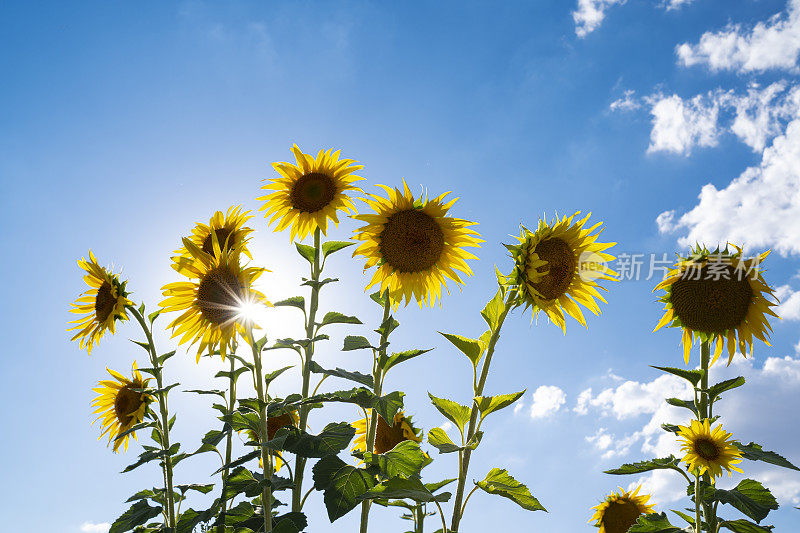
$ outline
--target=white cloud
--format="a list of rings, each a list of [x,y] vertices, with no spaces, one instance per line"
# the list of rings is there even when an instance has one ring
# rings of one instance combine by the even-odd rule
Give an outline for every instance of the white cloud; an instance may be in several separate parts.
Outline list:
[[[689,233],[678,241],[683,246],[696,242],[701,242],[711,246],[729,241],[752,247],[773,247],[783,254],[800,254],[800,118],[796,118],[789,123],[784,134],[775,138],[771,146],[765,150],[760,164],[747,169],[724,189],[718,189],[712,184],[705,185],[701,190],[698,204],[678,219],[675,228],[687,228]]]
[[[668,233],[674,231],[675,227],[674,221],[675,215],[675,210],[669,210],[659,214],[656,220],[657,225],[660,233]]]
[[[576,26],[575,31],[578,37],[582,38],[598,28],[601,24],[605,17],[605,14],[609,7],[618,4],[624,4],[627,0],[578,0],[577,8],[572,14]]]
[[[656,413],[663,403],[663,398],[678,396],[689,393],[691,389],[686,382],[674,376],[668,375],[663,375],[650,382],[642,383],[628,380],[616,387],[605,389],[592,398],[590,389],[580,394],[579,401],[583,400],[584,411],[588,411],[589,406],[597,409],[607,416],[613,416],[619,420],[629,418],[643,414],[651,414]]]
[[[787,383],[800,384],[800,359],[795,359],[789,356],[783,358],[775,357],[771,357],[766,360],[763,368],[763,372],[765,376],[775,377],[781,379]]]
[[[539,386],[533,394],[533,403],[530,408],[530,416],[535,419],[548,417],[556,413],[566,401],[566,395],[564,391],[556,386]]]
[[[686,66],[702,64],[714,71],[725,70],[734,70],[740,72],[765,71],[771,69],[780,69],[795,70],[800,49],[800,0],[790,0],[787,6],[787,14],[777,14],[766,21],[758,22],[751,30],[739,25],[733,25],[721,31],[703,33],[698,44],[683,43],[675,49],[681,63]]]
[[[789,285],[783,285],[775,288],[775,294],[781,303],[775,310],[778,315],[785,320],[800,320],[800,291],[793,291]]]
[[[664,151],[688,155],[694,146],[716,146],[720,132],[718,125],[719,109],[719,103],[717,99],[711,96],[698,95],[689,100],[685,100],[674,94],[670,96],[657,95],[650,98],[653,127],[651,131],[648,153]]]
[[[588,408],[590,404],[592,397],[592,390],[593,389],[589,388],[579,393],[577,400],[576,405],[573,411],[581,415],[584,415],[588,413]]]
[[[84,522],[80,527],[80,531],[83,533],[106,533],[109,531],[111,524],[106,522],[102,523]]]
[[[685,479],[676,472],[671,470],[657,470],[639,478],[628,485],[627,490],[632,490],[641,485],[642,488],[640,493],[654,495],[649,503],[656,503],[659,505],[663,505],[677,501],[685,497],[686,491],[686,484]]]
[[[757,84],[751,84],[746,95],[742,96],[727,95],[725,104],[735,109],[736,116],[730,128],[733,133],[756,152],[762,152],[769,140],[781,134],[783,121],[792,118],[797,115],[798,106],[797,101],[798,91],[795,86],[788,94],[784,94],[786,83],[781,81],[772,84],[763,89]]]
[[[634,97],[636,91],[632,90],[624,90],[624,96],[612,102],[609,106],[611,111],[632,111],[640,109],[642,107],[642,103]]]
[[[695,0],[665,0],[662,5],[668,10],[672,10],[681,8],[683,6],[688,5]]]

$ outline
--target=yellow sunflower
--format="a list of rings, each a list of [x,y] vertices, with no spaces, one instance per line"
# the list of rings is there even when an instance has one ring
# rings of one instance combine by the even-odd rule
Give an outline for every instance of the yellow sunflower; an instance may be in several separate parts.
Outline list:
[[[262,268],[241,266],[239,261],[242,245],[230,249],[226,248],[220,250],[218,241],[213,237],[218,257],[205,252],[186,237],[182,240],[190,256],[173,258],[178,271],[191,279],[186,281],[167,284],[161,289],[165,298],[160,305],[166,312],[183,311],[169,326],[173,331],[173,337],[181,336],[179,344],[188,342],[192,345],[198,343],[197,361],[206,349],[210,353],[219,348],[223,361],[237,334],[246,337],[247,308],[260,304],[272,306],[260,292],[253,288],[253,282],[266,270]]]
[[[376,454],[382,454],[391,450],[401,442],[408,440],[416,442],[421,442],[421,430],[414,428],[411,417],[405,417],[403,411],[399,411],[394,415],[393,424],[391,427],[380,415],[378,418],[373,452]],[[366,451],[366,440],[369,421],[369,417],[356,421],[352,425],[356,430],[356,437],[353,443],[353,450]]]
[[[139,389],[146,389],[150,379],[143,379],[134,361],[131,380],[113,370],[107,368],[108,373],[115,379],[100,381],[93,391],[99,394],[92,402],[92,406],[97,408],[93,413],[98,415],[96,420],[101,420],[102,432],[99,439],[108,434],[109,445],[113,442],[113,450],[116,454],[121,444],[127,452],[129,436],[136,438],[135,431],[121,438],[117,438],[137,424],[143,421],[148,410],[148,405],[153,401],[153,397]]]
[[[192,229],[192,234],[189,238],[194,244],[208,254],[214,255],[214,237],[218,243],[219,248],[225,247],[230,250],[235,247],[241,247],[241,252],[249,258],[253,259],[246,245],[252,229],[243,225],[250,219],[253,218],[249,211],[242,211],[241,205],[228,208],[227,213],[216,211],[207,224],[199,223]],[[189,251],[185,247],[175,251],[179,256],[190,257]]]
[[[598,285],[597,280],[616,280],[616,273],[605,264],[614,260],[614,256],[603,252],[616,244],[596,242],[600,232],[593,233],[603,223],[597,223],[590,227],[584,227],[590,215],[574,222],[580,211],[571,216],[556,217],[550,224],[541,218],[536,232],[532,232],[523,226],[519,238],[519,244],[507,246],[515,262],[514,271],[506,278],[506,282],[518,290],[520,302],[533,309],[532,319],[542,311],[565,332],[565,311],[586,327],[586,321],[578,304],[583,305],[596,315],[600,315],[600,308],[595,299],[606,302],[597,289],[608,290]]]
[[[363,168],[352,159],[339,159],[340,151],[320,150],[315,158],[309,154],[304,154],[295,143],[291,150],[296,158],[296,164],[285,162],[273,162],[273,167],[282,177],[271,180],[261,188],[271,192],[256,199],[265,202],[259,210],[266,210],[265,218],[271,217],[269,224],[279,221],[274,231],[281,231],[291,225],[290,240],[294,240],[296,234],[301,240],[318,228],[326,234],[329,219],[338,224],[337,211],[355,212],[355,207],[347,193],[361,190],[352,184],[364,178],[351,174]]]
[[[79,344],[80,349],[86,348],[89,354],[106,331],[115,332],[115,324],[117,320],[124,321],[128,319],[125,309],[125,305],[132,305],[125,290],[126,282],[120,282],[119,277],[98,264],[97,259],[90,250],[88,262],[84,257],[77,264],[88,273],[84,277],[84,281],[90,288],[79,297],[72,305],[69,312],[86,315],[68,323],[76,325],[66,331],[79,330],[70,340],[80,339]]]
[[[268,440],[272,440],[279,429],[286,427],[297,427],[299,423],[299,417],[296,411],[291,412],[267,418],[267,434]],[[275,451],[273,465],[275,473],[279,471],[283,464],[283,460],[280,452]],[[246,430],[247,437],[253,442],[260,442],[260,437],[254,430]],[[263,460],[259,456],[259,466],[263,471]]]
[[[715,477],[720,476],[724,467],[732,477],[732,471],[742,472],[735,464],[742,462],[742,453],[729,441],[733,434],[725,432],[720,424],[712,429],[708,418],[702,421],[692,420],[689,427],[680,426],[678,435],[683,441],[680,448],[687,453],[682,460],[687,464],[689,471],[699,470],[701,475],[707,470],[711,476],[713,482]]]
[[[352,217],[368,224],[356,230],[355,240],[365,241],[352,254],[366,256],[365,270],[378,266],[366,289],[378,285],[381,293],[388,290],[389,298],[396,307],[404,298],[407,306],[413,297],[421,306],[425,303],[432,307],[438,299],[441,303],[441,290],[448,278],[459,284],[464,284],[458,272],[469,276],[473,273],[465,260],[478,258],[466,251],[464,247],[479,247],[480,235],[469,227],[476,223],[446,215],[457,199],[444,201],[449,192],[432,199],[425,197],[415,200],[404,179],[402,191],[379,184],[386,191],[388,198],[370,194],[371,198],[363,200],[374,210],[376,214],[363,214]]]
[[[592,508],[596,511],[589,521],[597,521],[595,525],[599,527],[599,533],[626,533],[637,521],[640,515],[653,513],[654,505],[647,503],[651,495],[639,494],[640,486],[631,492],[624,491],[620,486],[621,493],[612,492],[602,503]]]
[[[727,340],[730,365],[738,345],[739,350],[745,357],[753,351],[753,336],[769,345],[768,337],[771,330],[767,315],[777,316],[770,307],[777,305],[765,297],[775,298],[773,291],[764,280],[760,264],[768,256],[769,251],[747,260],[742,260],[742,249],[734,245],[735,252],[731,253],[727,247],[722,252],[718,249],[713,252],[701,247],[693,248],[688,258],[679,258],[673,269],[667,273],[664,280],[653,290],[664,289],[665,293],[660,300],[665,304],[665,312],[654,331],[666,326],[683,328],[682,340],[685,362],[689,361],[690,353],[695,337],[716,346],[711,364],[719,357]]]

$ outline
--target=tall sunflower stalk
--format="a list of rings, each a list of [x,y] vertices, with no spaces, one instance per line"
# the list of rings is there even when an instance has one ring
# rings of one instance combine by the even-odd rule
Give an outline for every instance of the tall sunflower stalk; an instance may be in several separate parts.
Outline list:
[[[633,463],[605,472],[611,474],[635,474],[658,469],[671,469],[681,474],[687,482],[687,491],[694,503],[694,516],[673,510],[697,532],[717,533],[722,527],[735,531],[766,531],[772,528],[759,525],[779,505],[769,490],[756,480],[744,479],[731,490],[717,489],[715,481],[725,470],[731,477],[734,472],[744,473],[738,466],[743,460],[760,461],[796,470],[795,466],[783,457],[752,442],[746,445],[734,439],[732,433],[725,432],[714,413],[714,406],[722,394],[746,384],[741,376],[709,385],[710,368],[721,354],[727,341],[730,364],[738,348],[742,355],[752,354],[752,337],[767,343],[770,327],[767,315],[777,316],[771,309],[773,292],[763,279],[760,265],[769,252],[744,260],[741,247],[711,250],[699,246],[691,250],[688,257],[681,257],[655,290],[664,289],[665,313],[655,330],[665,326],[681,328],[684,360],[688,365],[695,338],[700,340],[700,367],[693,370],[668,367],[653,367],[688,381],[693,389],[693,399],[667,398],[667,404],[687,409],[693,415],[688,426],[662,424],[663,429],[676,435],[682,455]],[[672,527],[665,513],[641,516],[630,531],[651,531],[654,524],[663,530]],[[748,517],[734,520],[723,519],[718,514],[719,503],[731,505]]]
[[[221,474],[222,483],[220,501],[220,511],[217,529],[217,533],[225,533],[225,519],[227,512],[228,504],[227,491],[229,480],[233,443],[232,441],[233,431],[229,423],[226,423],[225,452],[225,456],[223,460],[223,470]],[[236,388],[238,375],[236,371],[236,346],[234,345],[229,359],[228,392],[227,407],[225,415],[232,416],[236,405]]]

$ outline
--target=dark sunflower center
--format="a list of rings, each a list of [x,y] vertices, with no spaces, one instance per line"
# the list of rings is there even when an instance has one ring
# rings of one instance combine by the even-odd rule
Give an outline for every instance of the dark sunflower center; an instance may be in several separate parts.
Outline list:
[[[374,453],[381,454],[385,453],[391,450],[402,441],[407,440],[404,436],[402,427],[403,419],[391,426],[389,426],[383,418],[378,415],[378,420],[374,448]]]
[[[116,299],[113,294],[113,288],[110,282],[104,281],[98,290],[95,302],[95,310],[97,321],[102,324],[106,321],[113,311],[116,303]]]
[[[222,267],[209,272],[200,282],[196,296],[198,305],[204,318],[216,325],[221,325],[236,318],[244,296],[244,288],[238,277]]]
[[[442,229],[434,218],[421,210],[410,209],[395,213],[389,217],[379,237],[380,243],[380,253],[385,262],[399,272],[413,273],[427,270],[437,263],[444,249],[445,241]]]
[[[232,230],[228,228],[221,228],[214,230],[214,236],[215,234],[221,250],[230,250],[233,246],[233,237],[228,240],[229,236],[231,236]],[[212,233],[210,232],[208,236],[204,240],[202,246],[202,250],[210,255],[214,255],[213,250],[213,242]]]
[[[714,461],[719,457],[720,451],[716,443],[708,439],[702,439],[695,440],[694,447],[695,453],[702,458],[709,461]]]
[[[604,511],[602,518],[602,523],[607,533],[627,533],[631,526],[635,524],[641,513],[638,506],[634,503],[626,500],[619,500],[610,504],[608,508]]]
[[[537,269],[541,272],[548,272],[541,281],[532,285],[544,298],[550,300],[558,298],[566,292],[572,281],[576,271],[577,263],[574,252],[566,242],[559,238],[551,238],[538,243],[534,251],[541,260],[547,261],[548,264]]]
[[[684,326],[692,330],[720,334],[737,327],[745,320],[752,299],[753,291],[746,276],[740,276],[738,271],[731,265],[715,264],[712,272],[707,264],[697,269],[688,269],[681,278],[672,285],[670,299],[674,312]]]
[[[291,189],[290,196],[292,207],[303,212],[315,212],[327,206],[333,199],[337,191],[336,185],[333,179],[328,175],[316,172],[312,172],[301,177],[294,183]]]
[[[132,414],[137,411],[143,402],[142,393],[136,392],[130,389],[140,387],[131,385],[127,385],[119,390],[115,396],[114,405],[115,416],[121,425],[124,426],[130,423],[132,419]]]
[[[294,426],[294,420],[288,412],[280,415],[267,418],[267,429],[268,439],[272,440],[279,429],[286,427],[290,427]]]

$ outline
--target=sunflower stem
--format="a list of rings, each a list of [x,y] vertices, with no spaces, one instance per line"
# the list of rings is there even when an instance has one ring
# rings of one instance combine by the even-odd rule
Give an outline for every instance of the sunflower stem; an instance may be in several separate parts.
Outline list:
[[[694,527],[695,533],[700,533],[702,530],[701,509],[700,504],[701,500],[700,489],[700,475],[695,473],[695,490],[694,494],[695,504],[695,523]]]
[[[496,344],[499,338],[500,331],[509,312],[512,308],[515,297],[515,291],[509,291],[503,310],[498,318],[497,326],[493,330],[489,341],[485,358],[482,366],[480,378],[474,390],[474,397],[481,396],[488,376],[489,368]],[[472,449],[468,447],[463,452],[459,468],[459,476],[458,483],[449,533],[453,533],[457,533],[464,510],[462,506],[466,481]],[[468,443],[475,437],[478,414],[478,406],[473,400],[472,404],[466,442]],[[443,532],[448,533],[447,529]]]
[[[229,468],[228,466],[231,461],[232,455],[232,428],[228,428],[228,432],[226,438],[226,448],[224,466],[222,477],[221,511],[217,530],[218,533],[224,533],[227,507],[227,499],[225,495],[227,489],[229,473]],[[236,396],[235,364],[235,358],[230,356],[229,396],[228,407],[228,416],[232,415],[235,406]]]
[[[265,483],[262,492],[262,503],[264,518],[264,531],[268,533],[272,530],[271,481],[272,476],[271,459],[271,454],[269,454],[265,445],[268,440],[267,414],[266,403],[267,399],[264,390],[264,382],[261,357],[261,353],[253,336],[252,330],[252,326],[248,324],[247,329],[248,342],[251,346],[254,360],[255,372],[255,385],[257,396],[259,400],[260,449]],[[262,401],[264,404],[262,408]]]
[[[159,362],[152,334],[142,314],[133,306],[126,307],[135,317],[144,331],[149,347],[149,352],[159,392],[158,399],[161,418],[161,443],[164,454],[164,465],[167,515],[168,515],[167,526],[174,529],[176,525],[176,520],[174,500],[172,457],[170,453],[169,426],[169,420],[166,393],[163,389],[162,366]]]
[[[701,389],[699,410],[701,418],[701,422],[705,419],[710,418],[710,399],[708,391],[709,387],[710,351],[710,345],[708,341],[701,342],[701,365],[702,375],[700,385]],[[717,524],[716,514],[715,509],[711,505],[703,503],[703,513],[710,532],[715,531]],[[707,472],[703,474],[703,480],[706,484],[710,483],[710,476]]]
[[[309,396],[311,373],[311,363],[314,352],[314,342],[310,340],[315,337],[315,320],[318,306],[320,287],[317,283],[311,283],[311,295],[308,313],[306,319],[306,338],[310,341],[304,349],[302,393],[302,398],[306,400]],[[304,501],[302,487],[306,461],[305,457],[297,456],[294,483],[292,491],[292,512],[301,512]],[[314,233],[314,259],[311,269],[311,278],[313,282],[318,282],[322,269],[320,264],[321,248],[321,231],[318,226]],[[300,408],[299,421],[299,428],[305,431],[310,410],[310,405],[302,404]]]
[[[382,391],[383,379],[384,377],[380,362],[385,356],[388,343],[389,328],[382,328],[379,346],[377,351],[374,355],[373,364],[373,391],[376,397],[380,397]],[[365,446],[365,452],[373,452],[377,430],[377,411],[373,408],[368,419],[368,425]],[[366,533],[367,531],[371,500],[366,500],[362,502],[361,510],[360,533]],[[391,315],[391,299],[387,290],[383,295],[384,299],[383,314],[381,325],[382,327],[387,322]],[[386,422],[391,425],[391,421]]]

